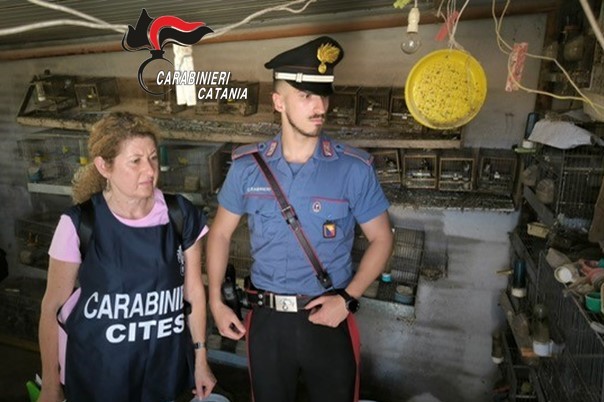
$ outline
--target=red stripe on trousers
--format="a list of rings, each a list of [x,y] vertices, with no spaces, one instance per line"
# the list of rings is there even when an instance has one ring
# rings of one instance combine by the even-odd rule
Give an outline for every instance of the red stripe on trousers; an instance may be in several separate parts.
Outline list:
[[[250,390],[252,402],[254,402],[255,401],[252,384],[252,380],[251,365],[249,361],[250,352],[249,351],[249,337],[251,325],[251,320],[253,313],[253,309],[250,309],[247,314],[244,320],[244,324],[246,331],[246,344],[246,348],[248,359],[248,372],[250,380]]]
[[[360,334],[353,314],[349,314],[347,318],[348,329],[351,340],[354,355],[356,364],[356,374],[355,387],[354,402],[358,402],[360,394]]]

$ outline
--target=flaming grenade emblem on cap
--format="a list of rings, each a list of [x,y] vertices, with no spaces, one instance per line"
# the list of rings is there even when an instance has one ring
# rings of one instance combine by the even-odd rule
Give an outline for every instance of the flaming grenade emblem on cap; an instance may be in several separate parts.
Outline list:
[[[333,63],[337,60],[340,53],[340,49],[338,47],[334,46],[330,43],[325,43],[320,46],[317,51],[317,59],[322,63],[318,67],[318,72],[324,75],[327,70],[326,63]]]

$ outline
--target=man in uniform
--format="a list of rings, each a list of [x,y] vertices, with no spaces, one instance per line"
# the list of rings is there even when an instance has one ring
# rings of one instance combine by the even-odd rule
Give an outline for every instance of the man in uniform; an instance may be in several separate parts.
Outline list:
[[[334,141],[321,134],[334,81],[333,68],[343,57],[342,47],[333,38],[321,37],[273,57],[264,67],[273,70],[274,88],[272,98],[275,110],[281,114],[282,131],[270,141],[241,147],[234,151],[232,165],[218,197],[219,207],[208,238],[207,255],[210,307],[221,335],[235,340],[247,335],[249,366],[254,402],[294,402],[299,376],[303,379],[312,402],[350,402],[358,400],[359,337],[353,315],[359,308],[359,298],[384,269],[392,250],[393,238],[387,210],[389,205],[380,186],[368,153]],[[244,325],[221,299],[221,285],[228,259],[231,236],[244,213],[248,217],[253,261],[248,296],[253,305]],[[359,224],[369,244],[357,269],[353,272],[351,252],[354,237],[355,221]],[[281,203],[273,187],[279,187],[284,195]],[[259,155],[271,173],[262,170]],[[270,185],[269,175],[277,182]]]

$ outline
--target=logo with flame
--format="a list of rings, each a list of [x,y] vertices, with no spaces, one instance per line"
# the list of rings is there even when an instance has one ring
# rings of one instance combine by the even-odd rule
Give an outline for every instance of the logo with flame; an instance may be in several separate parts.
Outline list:
[[[166,44],[172,43],[184,46],[189,46],[194,44],[201,40],[205,35],[214,31],[202,22],[187,22],[175,16],[162,16],[154,19],[149,16],[145,8],[143,9],[134,29],[130,24],[127,31],[122,40],[122,46],[124,50],[129,51],[149,50],[152,56],[140,65],[138,72],[138,80],[141,87],[148,93],[154,95],[161,95],[161,93],[155,93],[149,90],[145,84],[143,78],[143,74],[144,70],[148,64],[155,60],[164,60],[172,64],[171,62],[163,57],[164,53],[163,49]]]

